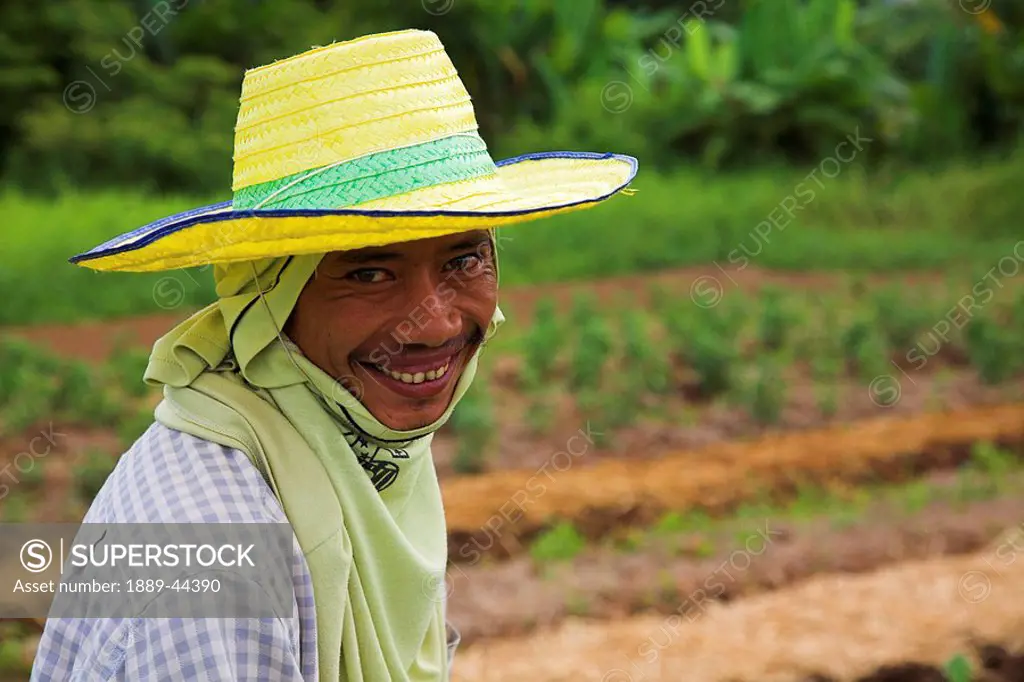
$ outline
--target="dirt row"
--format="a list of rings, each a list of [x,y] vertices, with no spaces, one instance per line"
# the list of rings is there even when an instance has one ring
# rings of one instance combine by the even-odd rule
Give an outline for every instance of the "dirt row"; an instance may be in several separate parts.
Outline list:
[[[468,645],[482,639],[526,634],[537,628],[550,628],[575,615],[614,620],[640,613],[698,612],[711,602],[729,602],[768,591],[777,590],[822,573],[863,573],[902,561],[951,556],[978,551],[1014,525],[1022,529],[1019,549],[1024,551],[1024,499],[1010,496],[961,504],[950,493],[955,483],[939,473],[928,478],[935,499],[918,509],[909,509],[890,500],[877,500],[851,518],[824,507],[816,518],[805,519],[769,514],[716,523],[712,529],[651,536],[641,547],[629,549],[609,543],[593,546],[571,560],[554,565],[538,564],[526,556],[499,563],[453,566],[448,574],[450,592],[449,613]]]
[[[604,460],[588,465],[582,438],[556,450],[539,469],[501,471],[446,481],[442,486],[453,562],[477,561],[482,554],[502,558],[520,553],[528,541],[557,520],[571,520],[587,538],[600,538],[616,527],[652,523],[667,511],[700,509],[719,516],[744,501],[767,498],[777,502],[792,496],[804,485],[828,486],[908,480],[930,470],[955,467],[968,458],[972,444],[985,440],[1018,452],[1024,450],[1024,403],[944,413],[928,414],[905,419],[883,418],[808,432],[771,434],[754,441],[722,443],[700,449],[676,452],[653,460]]]
[[[709,602],[704,608],[665,615],[650,615],[609,622],[570,618],[555,628],[541,629],[527,636],[484,641],[460,650],[454,668],[454,680],[497,682],[527,679],[542,682],[621,682],[686,680],[690,682],[803,682],[828,679],[845,682],[864,678],[882,668],[911,662],[924,666],[941,666],[959,653],[979,667],[982,656],[992,659],[995,650],[979,647],[998,645],[1009,651],[1024,651],[1024,565],[1014,547],[1024,548],[1018,528],[974,555],[905,562],[863,575],[833,574],[817,576],[791,587],[726,604]],[[872,680],[942,680],[912,669],[891,677],[875,676]]]

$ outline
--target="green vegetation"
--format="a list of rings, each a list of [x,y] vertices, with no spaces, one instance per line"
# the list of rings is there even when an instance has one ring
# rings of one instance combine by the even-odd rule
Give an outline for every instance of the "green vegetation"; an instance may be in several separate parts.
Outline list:
[[[761,426],[779,425],[794,397],[790,387],[809,381],[822,418],[836,417],[852,389],[862,405],[869,397],[899,399],[872,385],[879,376],[900,375],[895,363],[908,372],[950,378],[953,369],[974,371],[982,382],[1004,386],[1021,375],[1024,365],[1011,350],[1024,329],[1024,289],[1009,277],[993,287],[986,305],[966,313],[957,303],[978,284],[968,272],[954,271],[943,281],[872,289],[865,296],[863,283],[806,290],[771,287],[753,295],[736,288],[724,290],[714,306],[702,307],[685,295],[651,287],[648,309],[637,291],[628,299],[600,302],[592,295],[577,297],[562,312],[550,297],[538,300],[532,324],[518,325],[499,351],[521,355],[519,384],[527,394],[525,417],[535,434],[546,434],[555,425],[564,393],[574,398],[579,417],[602,425],[601,447],[610,444],[613,431],[645,422],[680,422],[682,411],[665,405],[705,405],[718,401],[741,409]],[[10,433],[50,420],[115,428],[127,446],[151,423],[150,390],[141,382],[147,359],[145,352],[120,349],[104,367],[90,367],[78,361],[59,359],[23,341],[0,338],[0,421]],[[504,416],[495,409],[487,377],[483,371],[452,418],[451,427],[460,436],[455,468],[465,473],[483,470],[492,444],[492,428]],[[932,409],[942,408],[940,394],[927,398]]]
[[[71,422],[113,425],[118,416],[117,407],[106,399],[108,386],[103,383],[98,373],[81,362],[59,359],[36,348],[31,344],[20,339],[0,337],[0,432],[19,432],[33,425],[63,419]]]
[[[535,389],[543,385],[544,380],[552,372],[562,350],[562,329],[557,319],[554,301],[549,297],[544,297],[538,301],[535,308],[533,321],[522,341],[524,358],[523,377],[527,388]]]
[[[659,415],[653,407],[675,398],[702,405],[721,400],[743,409],[754,421],[766,426],[780,423],[792,398],[790,387],[802,379],[810,380],[822,417],[835,417],[848,391],[855,388],[862,403],[870,398],[895,402],[899,396],[873,384],[879,377],[902,376],[900,369],[949,382],[952,370],[973,370],[984,383],[1008,385],[1024,368],[1009,347],[1024,328],[1023,288],[1011,279],[1001,283],[1004,291],[993,290],[987,305],[968,316],[957,302],[978,282],[955,272],[942,281],[901,286],[885,285],[869,296],[863,295],[860,284],[849,287],[819,287],[808,290],[769,288],[753,296],[736,289],[725,291],[716,305],[702,308],[687,297],[654,288],[649,292],[653,310],[642,309],[636,299],[599,305],[590,297],[575,298],[568,309],[569,324],[558,343],[572,354],[564,365],[540,359],[541,349],[555,345],[552,325],[557,316],[551,301],[543,302],[539,328],[522,328],[523,342],[509,349],[522,354],[523,373],[529,378],[533,366],[544,361],[544,389],[532,390],[527,417],[538,433],[551,426],[553,395],[561,390],[573,396],[581,415],[614,430],[643,420],[679,420],[675,409]],[[941,409],[942,395],[931,396],[930,408]]]
[[[540,564],[570,560],[579,554],[586,546],[586,540],[570,522],[559,522],[555,526],[539,535],[530,546],[530,553],[534,561]]]
[[[144,405],[153,393],[142,382],[143,365],[137,353],[126,353],[105,366],[95,367],[76,360],[60,358],[19,338],[0,336],[0,433],[20,433],[29,428],[46,423],[117,428],[127,447],[152,421],[152,410]]]
[[[494,420],[493,407],[487,386],[483,381],[479,384],[474,383],[463,397],[458,407],[452,414],[450,421],[452,429],[458,436],[458,449],[452,464],[456,472],[466,474],[480,473],[484,470],[488,456],[488,450],[494,438]]]
[[[955,507],[1012,494],[1019,489],[1024,473],[1024,460],[1018,455],[985,442],[978,442],[973,447],[969,460],[957,470],[955,480],[950,484],[918,478],[906,482],[870,484],[852,488],[833,488],[817,485],[799,485],[795,494],[784,501],[774,503],[767,494],[763,500],[753,500],[721,515],[712,516],[700,509],[667,511],[653,526],[623,529],[613,543],[620,551],[633,552],[659,547],[667,548],[673,555],[686,554],[703,559],[723,549],[743,546],[750,535],[750,523],[762,523],[767,519],[805,524],[820,519],[831,520],[834,527],[852,526],[864,519],[869,506],[914,514],[933,504],[947,504]]]
[[[53,13],[9,3],[0,8],[0,26],[9,27],[8,76],[0,86],[0,156],[4,179],[33,189],[59,191],[69,186],[130,186],[189,193],[230,186],[232,134],[243,71],[321,45],[369,33],[415,27],[434,30],[441,37],[474,102],[482,132],[498,157],[545,149],[619,149],[665,170],[684,160],[712,169],[787,162],[811,168],[827,157],[916,162],[1003,149],[1018,141],[1023,123],[1024,10],[1013,0],[993,0],[991,12],[970,14],[942,0],[903,3],[845,0],[740,0],[724,3],[706,17],[686,3],[655,2],[640,9],[616,0],[526,1],[461,0],[438,14],[406,1],[295,0],[286,4],[230,0],[214,3],[179,3],[172,13],[160,12],[154,2],[56,0]],[[848,135],[862,141],[837,152]],[[137,43],[125,37],[147,28]]]
[[[106,452],[91,450],[84,454],[80,462],[76,463],[74,474],[79,493],[87,500],[93,500],[117,464],[117,458]]]
[[[592,296],[587,296],[576,298],[571,313],[574,335],[577,342],[571,361],[569,377],[569,384],[572,389],[578,391],[596,390],[605,376],[604,370],[612,353],[612,332],[606,321],[606,314],[595,303]]]
[[[970,682],[974,679],[973,674],[972,667],[969,660],[963,654],[958,654],[950,658],[944,665],[943,670],[946,678],[951,682]]]
[[[803,180],[806,170],[757,170],[716,177],[714,183],[697,171],[681,171],[665,176],[643,171],[635,181],[636,196],[618,196],[598,210],[555,216],[541,224],[516,226],[501,231],[502,286],[606,277],[716,261],[725,268],[750,267],[795,270],[889,271],[899,269],[927,269],[984,274],[1012,251],[1019,237],[1014,231],[1024,210],[1017,188],[1024,184],[1024,152],[1006,161],[977,165],[958,165],[938,172],[910,171],[896,178],[850,172],[838,175],[789,218],[778,207]],[[0,268],[0,287],[17,292],[0,310],[0,325],[71,321],[143,314],[182,313],[213,300],[211,271],[194,269],[159,273],[97,273],[67,263],[67,258],[113,237],[116,233],[213,199],[182,197],[154,199],[132,192],[65,193],[56,198],[34,199],[9,191],[0,195],[0,212],[14,229],[4,237],[5,262]],[[674,292],[685,300],[689,292]]]

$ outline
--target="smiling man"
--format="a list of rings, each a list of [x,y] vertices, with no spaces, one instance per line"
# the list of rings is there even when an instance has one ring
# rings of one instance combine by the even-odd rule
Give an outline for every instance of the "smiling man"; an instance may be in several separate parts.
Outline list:
[[[314,363],[336,377],[352,377],[352,385],[361,388],[362,403],[376,416],[398,430],[416,429],[438,420],[451,402],[457,380],[483,341],[484,333],[497,310],[497,269],[491,235],[485,230],[385,247],[327,254],[317,270],[317,275],[306,287],[286,328],[288,335]]]
[[[625,189],[636,173],[635,158],[611,154],[547,152],[494,163],[478,135],[470,99],[436,34],[402,30],[324,47],[245,73],[235,139],[233,200],[155,221],[71,259],[99,271],[157,271],[212,264],[218,299],[156,342],[144,379],[164,392],[152,425],[122,458],[87,512],[87,523],[279,523],[294,530],[291,615],[277,618],[153,618],[153,604],[167,606],[175,595],[160,595],[133,616],[48,620],[33,669],[33,680],[261,680],[271,682],[448,680],[458,634],[446,621],[447,540],[441,494],[430,450],[432,436],[448,419],[473,380],[482,349],[503,321],[498,302],[498,260],[494,229],[566,211],[591,207]]]

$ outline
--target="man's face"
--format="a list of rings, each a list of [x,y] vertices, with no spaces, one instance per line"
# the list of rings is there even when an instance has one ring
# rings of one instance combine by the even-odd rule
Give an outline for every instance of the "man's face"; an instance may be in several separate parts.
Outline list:
[[[387,246],[327,254],[304,289],[285,329],[289,336],[310,360],[348,388],[358,387],[360,401],[378,421],[395,430],[411,430],[435,422],[449,406],[457,381],[479,345],[497,306],[497,275],[490,239],[484,230]]]

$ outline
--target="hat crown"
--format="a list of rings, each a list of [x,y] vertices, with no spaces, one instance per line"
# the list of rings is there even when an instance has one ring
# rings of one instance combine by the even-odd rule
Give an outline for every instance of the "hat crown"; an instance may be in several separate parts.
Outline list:
[[[318,48],[245,72],[235,132],[233,191],[280,181],[376,154],[466,135],[479,139],[471,98],[439,38],[431,31],[409,30],[367,36]]]

